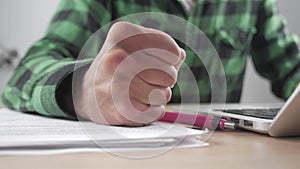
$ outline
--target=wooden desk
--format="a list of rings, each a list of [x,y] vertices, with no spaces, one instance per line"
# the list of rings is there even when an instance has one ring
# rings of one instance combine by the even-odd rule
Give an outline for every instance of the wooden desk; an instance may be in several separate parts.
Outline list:
[[[249,132],[239,131],[227,131],[225,132],[215,132],[209,140],[210,146],[208,147],[192,149],[176,149],[168,152],[162,155],[151,158],[139,160],[121,158],[108,153],[86,153],[44,156],[22,156],[0,157],[0,162],[1,168],[13,169],[16,168],[24,169],[43,168],[43,169],[66,168],[74,169],[81,168],[102,168],[106,169],[111,168],[134,169],[142,169],[146,168],[157,169],[185,169],[189,168],[198,169],[209,169],[213,168],[220,169],[251,169],[267,168],[274,169],[299,169],[300,163],[300,137],[294,138],[272,138],[268,136]]]

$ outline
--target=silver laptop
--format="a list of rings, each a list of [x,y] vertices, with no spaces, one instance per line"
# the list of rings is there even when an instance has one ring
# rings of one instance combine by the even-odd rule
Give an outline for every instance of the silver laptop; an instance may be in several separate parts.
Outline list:
[[[288,100],[283,105],[279,106],[275,106],[271,105],[269,107],[263,106],[265,107],[237,107],[239,106],[232,107],[228,106],[223,109],[213,109],[217,114],[222,113],[221,115],[228,120],[235,123],[237,127],[249,130],[256,132],[268,134],[271,136],[277,137],[296,136],[300,136],[300,85],[294,91]]]

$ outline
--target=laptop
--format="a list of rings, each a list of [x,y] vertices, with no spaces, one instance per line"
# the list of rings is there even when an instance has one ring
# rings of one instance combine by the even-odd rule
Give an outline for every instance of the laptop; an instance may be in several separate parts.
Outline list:
[[[282,105],[271,105],[268,107],[237,107],[239,106],[232,107],[228,106],[223,109],[213,109],[213,113],[220,114],[229,121],[234,122],[238,128],[240,128],[256,132],[268,134],[271,136],[276,137],[300,136],[300,85],[294,91],[287,101]]]

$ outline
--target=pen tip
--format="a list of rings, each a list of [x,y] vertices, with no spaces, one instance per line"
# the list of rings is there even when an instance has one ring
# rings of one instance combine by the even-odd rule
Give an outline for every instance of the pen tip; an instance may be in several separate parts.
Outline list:
[[[235,130],[236,128],[236,124],[233,122],[226,121],[224,124],[224,128],[226,129],[230,129]]]

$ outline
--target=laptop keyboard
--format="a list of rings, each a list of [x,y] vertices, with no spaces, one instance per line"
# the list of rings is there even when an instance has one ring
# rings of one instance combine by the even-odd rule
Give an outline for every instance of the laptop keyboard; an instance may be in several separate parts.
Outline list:
[[[248,116],[253,117],[267,119],[274,119],[278,112],[279,112],[280,108],[271,108],[269,109],[266,108],[262,109],[231,109],[221,110],[226,113],[230,113],[235,114]]]

